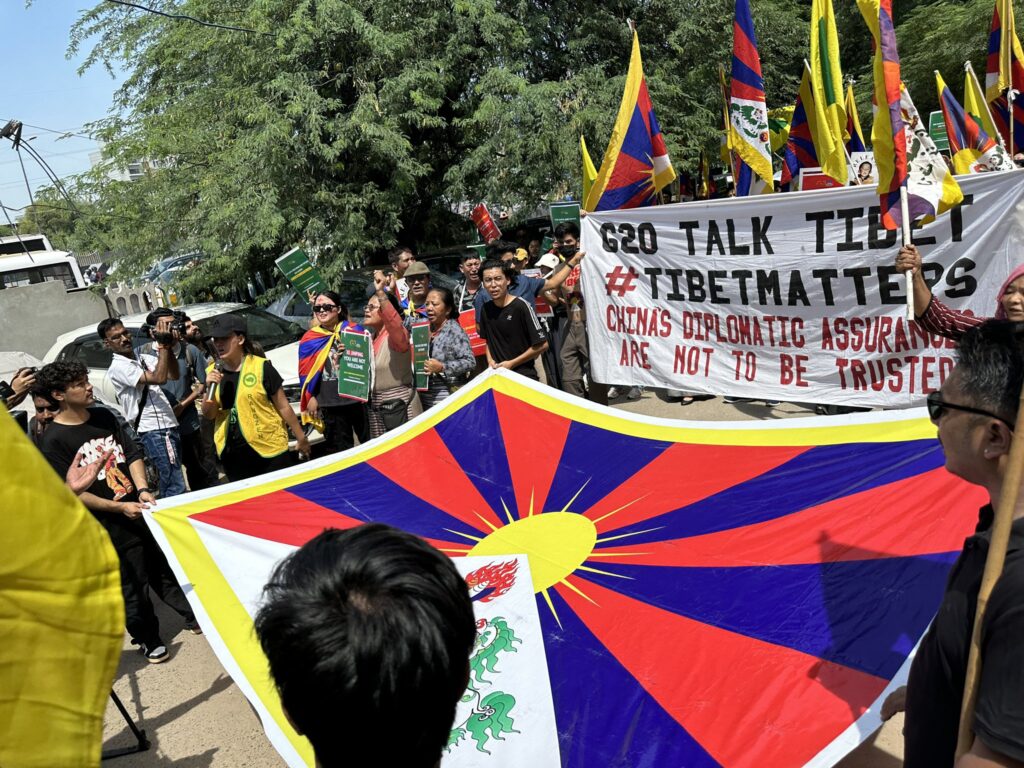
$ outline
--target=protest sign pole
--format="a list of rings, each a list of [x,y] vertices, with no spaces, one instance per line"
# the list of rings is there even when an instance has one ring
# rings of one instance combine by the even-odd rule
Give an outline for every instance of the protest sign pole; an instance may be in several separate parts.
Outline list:
[[[972,728],[980,679],[981,663],[981,630],[989,598],[1002,572],[1024,471],[1024,385],[1019,396],[1018,409],[1006,474],[992,524],[990,543],[977,600],[966,672],[957,742],[956,757],[961,757],[971,749],[973,738]]]
[[[908,193],[905,183],[900,189],[900,198],[902,225],[901,224],[903,245],[907,246],[912,244],[912,238],[911,223],[909,213]],[[915,318],[915,309],[913,287],[913,276],[910,270],[905,273],[905,285],[907,297],[907,320],[912,322]]]

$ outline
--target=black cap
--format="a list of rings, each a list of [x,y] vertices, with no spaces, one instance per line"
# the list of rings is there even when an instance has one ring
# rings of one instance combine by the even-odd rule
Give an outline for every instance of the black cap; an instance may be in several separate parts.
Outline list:
[[[174,312],[170,309],[165,307],[158,307],[149,313],[146,318],[146,325],[154,326],[159,318],[173,316]]]
[[[224,338],[236,333],[247,334],[247,324],[243,318],[235,314],[228,313],[219,316],[214,319],[209,331],[206,335],[207,338]]]

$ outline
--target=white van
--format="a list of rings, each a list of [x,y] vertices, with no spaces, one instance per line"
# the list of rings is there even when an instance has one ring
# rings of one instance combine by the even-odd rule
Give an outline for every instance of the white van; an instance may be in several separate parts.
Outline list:
[[[63,282],[66,290],[85,288],[86,284],[76,258],[69,252],[54,250],[46,237],[41,234],[0,237],[0,290],[51,281]]]

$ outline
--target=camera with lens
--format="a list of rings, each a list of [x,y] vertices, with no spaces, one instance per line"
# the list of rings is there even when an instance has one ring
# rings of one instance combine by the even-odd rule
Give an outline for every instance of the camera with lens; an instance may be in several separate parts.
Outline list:
[[[168,332],[160,332],[154,327],[147,324],[143,324],[140,329],[142,335],[151,339],[159,344],[166,345],[170,345],[174,343],[174,337],[172,333]]]
[[[179,310],[173,310],[173,320],[171,326],[171,330],[178,335],[178,339],[185,339],[187,331],[186,330],[186,317],[185,313]]]

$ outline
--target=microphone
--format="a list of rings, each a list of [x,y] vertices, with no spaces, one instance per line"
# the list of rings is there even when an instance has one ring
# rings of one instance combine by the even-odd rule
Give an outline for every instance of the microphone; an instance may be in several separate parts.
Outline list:
[[[218,392],[218,384],[213,382],[208,389],[207,395],[207,399],[211,401],[216,400]],[[214,370],[222,374],[224,369],[222,361],[218,359],[214,365]]]

